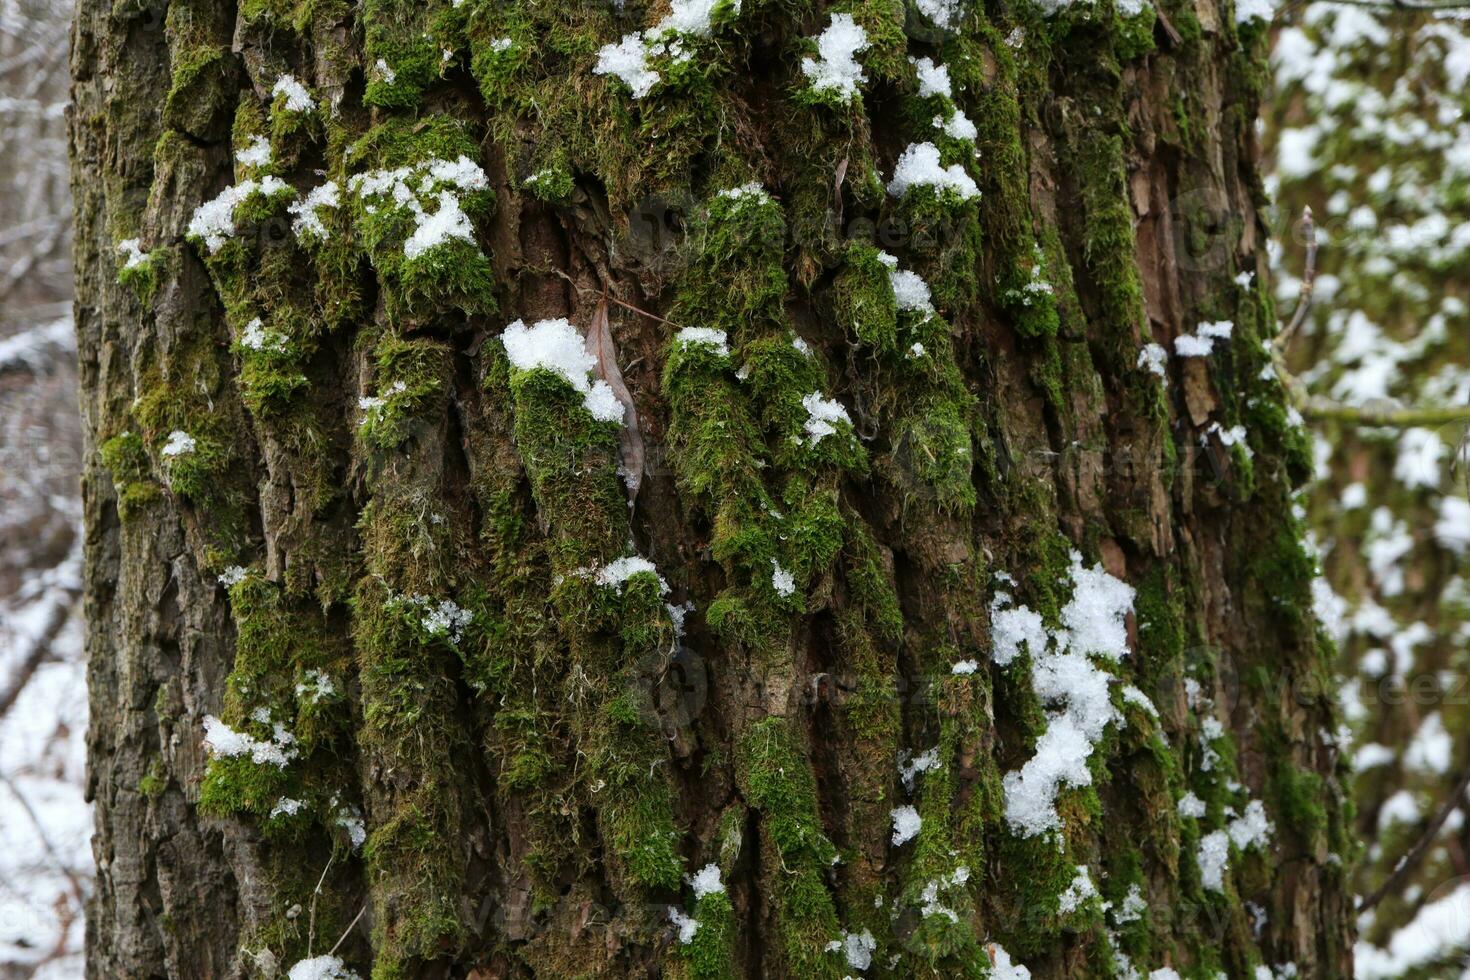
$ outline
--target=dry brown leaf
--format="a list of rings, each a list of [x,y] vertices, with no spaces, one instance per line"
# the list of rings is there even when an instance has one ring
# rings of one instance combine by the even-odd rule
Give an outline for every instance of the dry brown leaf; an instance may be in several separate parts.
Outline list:
[[[644,471],[645,449],[636,409],[630,392],[621,374],[610,329],[607,300],[604,296],[599,302],[585,338],[586,350],[596,358],[595,371],[598,378],[606,382],[624,407],[624,422],[619,435],[624,479],[630,504],[635,500]]]

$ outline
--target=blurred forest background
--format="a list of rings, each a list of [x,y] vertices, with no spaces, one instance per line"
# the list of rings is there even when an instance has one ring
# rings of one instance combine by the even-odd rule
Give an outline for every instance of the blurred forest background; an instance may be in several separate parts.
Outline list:
[[[65,0],[0,0],[0,980],[82,976],[83,910],[91,875],[90,810],[85,800],[86,676],[78,627],[80,434],[71,322],[66,131],[68,4]],[[1317,302],[1290,351],[1291,366],[1310,391],[1349,406],[1470,404],[1470,6],[1421,9],[1409,1],[1336,0],[1287,6],[1273,15],[1275,94],[1263,113],[1275,294],[1283,320],[1296,306],[1305,252],[1298,215],[1310,204],[1318,223]],[[1384,429],[1333,421],[1315,423],[1316,480],[1300,494],[1324,571],[1316,587],[1318,614],[1339,645],[1340,746],[1357,776],[1361,916],[1357,975],[1368,978],[1470,976],[1470,826],[1463,811],[1470,758],[1470,526],[1464,468],[1454,465],[1464,441],[1464,424]]]

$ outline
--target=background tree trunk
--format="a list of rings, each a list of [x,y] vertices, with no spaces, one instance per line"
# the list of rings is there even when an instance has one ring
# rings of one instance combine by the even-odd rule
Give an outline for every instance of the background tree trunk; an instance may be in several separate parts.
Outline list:
[[[946,26],[890,0],[847,7],[866,35],[865,80],[850,100],[814,59],[831,14],[802,4],[680,5],[678,46],[599,75],[599,48],[666,15],[632,4],[81,0],[73,43],[77,317],[89,461],[84,488],[98,884],[88,926],[94,976],[275,976],[329,951],[372,976],[981,976],[1014,960],[1041,977],[1145,972],[1349,974],[1346,817],[1332,733],[1329,642],[1317,629],[1292,489],[1310,470],[1308,438],[1290,423],[1262,341],[1272,332],[1253,130],[1264,40],[1214,4],[1030,12],[925,4]],[[1227,319],[1208,356],[1173,358],[1174,338]],[[553,320],[593,336],[594,378],[575,360],[582,341]],[[923,142],[937,143],[949,172],[923,167]]]

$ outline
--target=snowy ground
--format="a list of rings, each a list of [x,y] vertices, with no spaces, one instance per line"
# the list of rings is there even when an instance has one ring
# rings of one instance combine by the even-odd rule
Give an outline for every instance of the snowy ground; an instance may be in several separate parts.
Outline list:
[[[0,716],[0,976],[55,979],[82,977],[83,904],[91,883],[91,807],[83,800],[87,706],[79,620],[73,610],[79,580],[80,556],[75,548],[62,565],[42,573],[0,608],[0,709],[9,704]],[[40,662],[31,667],[40,644],[48,648]]]

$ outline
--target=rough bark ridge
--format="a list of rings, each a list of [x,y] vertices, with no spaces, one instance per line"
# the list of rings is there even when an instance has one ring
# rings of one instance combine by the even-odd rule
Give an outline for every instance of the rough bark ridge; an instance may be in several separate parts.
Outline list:
[[[839,8],[864,30],[861,85],[842,83],[844,20],[809,3],[637,5],[309,0],[82,0],[73,45],[79,338],[91,460],[85,485],[99,883],[89,929],[94,976],[274,976],[330,950],[372,976],[987,976],[1024,962],[1035,976],[1249,973],[1289,961],[1307,976],[1348,972],[1345,822],[1325,679],[1330,652],[1309,611],[1312,575],[1290,496],[1310,462],[1261,347],[1274,322],[1263,270],[1252,130],[1264,42],[1214,5],[982,9],[864,0]],[[1139,351],[1225,319],[1212,354],[1153,363]],[[604,386],[615,365],[632,396],[645,464],[631,508],[623,479],[634,415]],[[585,334],[604,310],[610,327],[589,374],[559,317]]]

